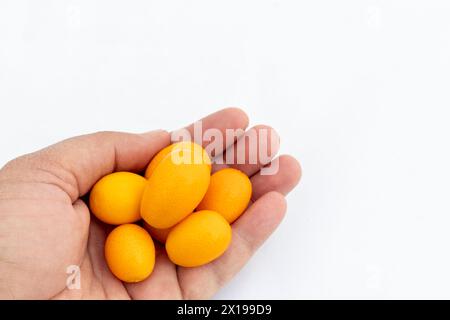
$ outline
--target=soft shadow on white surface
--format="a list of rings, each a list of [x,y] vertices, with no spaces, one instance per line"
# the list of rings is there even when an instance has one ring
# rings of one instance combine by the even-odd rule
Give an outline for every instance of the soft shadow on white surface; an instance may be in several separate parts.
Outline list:
[[[253,123],[269,123],[282,135],[282,151],[297,156],[302,162],[304,174],[301,186],[288,197],[289,209],[287,217],[279,229],[234,281],[218,294],[220,298],[448,298],[450,258],[448,253],[450,214],[448,183],[450,179],[448,137],[450,70],[450,3],[446,1],[228,1],[219,3],[214,1],[0,1],[0,55],[1,165],[10,159],[73,135],[102,130],[144,131],[157,128],[174,129],[224,106],[242,106],[248,111]]]

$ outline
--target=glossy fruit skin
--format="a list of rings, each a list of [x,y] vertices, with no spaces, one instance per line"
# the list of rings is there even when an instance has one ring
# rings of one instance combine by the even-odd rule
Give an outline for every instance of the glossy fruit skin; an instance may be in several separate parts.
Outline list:
[[[165,157],[169,155],[172,151],[186,148],[190,148],[194,149],[195,147],[195,152],[202,152],[202,156],[204,157],[203,162],[210,164],[209,157],[204,151],[202,147],[196,144],[189,141],[183,141],[181,142],[174,143],[166,147],[159,152],[152,160],[148,166],[145,173],[145,178],[149,178],[153,173],[157,167]]]
[[[207,210],[204,210],[193,213],[172,229],[166,241],[166,250],[169,257],[172,262],[180,266],[187,267],[197,267],[208,263],[214,260],[223,254],[229,246],[232,236],[232,231],[230,225],[221,215],[216,212]]]
[[[160,229],[164,229],[172,227],[194,211],[204,196],[208,188],[210,180],[211,164],[209,157],[201,146],[188,142],[186,148],[186,143],[173,147],[172,151],[161,160],[158,155],[154,158],[160,161],[148,179],[147,185],[144,191],[141,203],[141,216],[150,226]]]
[[[89,200],[91,212],[101,221],[113,225],[117,225],[136,222],[141,219],[140,214],[140,203],[147,182],[145,178],[136,174],[128,172],[116,172],[105,176],[96,183],[91,191]]]
[[[108,236],[105,243],[105,258],[108,266],[112,273],[119,279],[125,282],[132,283],[141,281],[145,279],[152,273],[155,262],[155,247],[152,239],[146,230],[139,226],[134,224],[125,224],[115,228]]]
[[[197,208],[197,210],[212,210],[219,213],[230,223],[234,222],[246,209],[251,199],[252,193],[252,185],[250,180],[246,174],[236,169],[231,168],[227,168],[216,172],[212,176],[208,190],[202,201]]]
[[[156,168],[165,157],[170,154],[170,153],[176,145],[177,144],[172,144],[159,151],[156,156],[154,156],[152,160],[148,166],[145,172],[145,178],[149,178],[153,173]]]
[[[148,223],[144,222],[144,227],[149,233],[153,239],[155,239],[162,244],[165,244],[168,236],[172,228],[160,229],[155,228],[149,225]]]

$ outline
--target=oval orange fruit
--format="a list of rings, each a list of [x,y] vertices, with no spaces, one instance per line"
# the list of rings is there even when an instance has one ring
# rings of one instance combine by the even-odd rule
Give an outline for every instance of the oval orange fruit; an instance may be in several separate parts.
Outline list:
[[[162,159],[157,155],[154,161],[159,161],[159,164],[153,169],[148,179],[147,185],[144,191],[141,203],[141,216],[149,225],[155,228],[162,229],[170,228],[179,222],[192,212],[198,205],[207,191],[210,180],[211,163],[209,158],[203,148],[195,143],[188,142],[176,144]],[[162,152],[167,152],[164,148]],[[152,163],[148,166],[151,167]]]
[[[166,243],[166,250],[169,257],[172,262],[180,266],[187,267],[195,267],[203,265],[212,261],[224,253],[230,244],[232,236],[232,231],[230,225],[221,215],[213,211],[205,210],[193,213],[173,228],[169,234]]]
[[[197,208],[197,210],[212,210],[219,213],[230,223],[234,222],[246,209],[250,201],[252,193],[252,185],[250,180],[246,174],[236,169],[231,168],[227,168],[218,171],[212,175],[208,190],[201,202]]]
[[[145,178],[136,174],[128,172],[116,172],[105,176],[96,183],[91,191],[89,200],[91,212],[100,220],[109,224],[116,225],[135,222],[141,219],[140,214],[140,205],[142,196],[147,182]]]
[[[152,273],[155,262],[155,249],[153,241],[151,237],[146,230],[141,227],[134,224],[125,224],[115,228],[108,236],[105,243],[105,258],[111,272],[118,278],[123,281],[131,283],[141,281],[145,279]]]

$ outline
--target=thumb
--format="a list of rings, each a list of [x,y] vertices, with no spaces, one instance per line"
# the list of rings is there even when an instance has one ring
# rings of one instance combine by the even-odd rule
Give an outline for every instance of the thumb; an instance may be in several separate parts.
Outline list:
[[[68,194],[73,202],[87,193],[100,178],[115,171],[130,171],[137,172],[143,170],[155,154],[161,149],[170,143],[170,133],[161,130],[140,134],[136,134],[117,132],[100,132],[76,137],[68,139],[31,154],[20,157],[12,161],[5,166],[4,170],[10,171],[9,177],[16,175],[20,179],[25,174],[33,175],[32,178],[56,184]]]

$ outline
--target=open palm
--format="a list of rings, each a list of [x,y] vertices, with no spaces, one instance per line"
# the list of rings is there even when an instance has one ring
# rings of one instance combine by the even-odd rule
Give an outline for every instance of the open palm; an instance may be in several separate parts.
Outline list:
[[[0,298],[57,299],[199,299],[210,298],[241,269],[255,251],[280,223],[286,210],[285,196],[300,180],[300,166],[292,156],[279,156],[279,171],[273,175],[261,175],[259,171],[266,163],[232,165],[250,176],[253,186],[252,203],[247,210],[233,225],[233,238],[229,249],[218,259],[202,267],[192,268],[178,267],[171,263],[163,249],[157,245],[157,254],[155,267],[151,276],[140,283],[130,284],[123,283],[111,274],[104,259],[104,241],[111,228],[92,217],[83,199],[98,179],[114,171],[142,171],[156,153],[170,143],[170,134],[165,131],[155,131],[140,135],[114,132],[103,132],[69,139],[32,154],[23,156],[8,163],[0,172]],[[225,129],[246,129],[249,119],[240,109],[228,108],[202,119],[203,129],[216,128],[225,134]],[[80,266],[81,284],[79,289],[66,288],[67,267],[72,265]],[[224,145],[222,151],[226,152],[235,146]],[[267,126],[258,126],[251,129],[257,132]],[[270,154],[274,157],[278,150],[270,150]],[[213,171],[225,165],[215,165]]]

